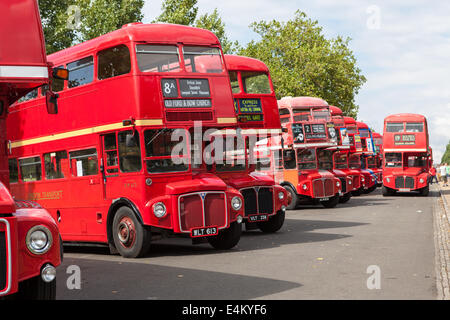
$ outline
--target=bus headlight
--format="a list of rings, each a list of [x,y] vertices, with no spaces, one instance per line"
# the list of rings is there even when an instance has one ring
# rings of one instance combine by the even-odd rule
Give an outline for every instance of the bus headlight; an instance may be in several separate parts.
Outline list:
[[[34,254],[38,255],[46,253],[52,245],[52,235],[49,229],[42,225],[38,225],[30,229],[27,234],[26,239],[26,244],[29,251]]]
[[[158,202],[153,206],[153,210],[154,214],[157,218],[161,218],[165,216],[167,212],[166,207],[163,202]]]
[[[279,200],[283,200],[285,196],[283,192],[281,190],[278,194],[278,196]]]
[[[241,209],[242,205],[242,201],[240,197],[236,196],[232,198],[231,204],[233,209],[237,211]]]
[[[365,178],[363,177],[361,177],[361,181],[364,182],[365,180]]]
[[[419,182],[421,183],[425,183],[424,182],[423,178],[420,178]]]
[[[340,182],[336,182],[336,186],[339,187],[340,187]]]
[[[302,185],[303,190],[307,190],[307,185],[305,184]]]
[[[389,184],[390,182],[390,178],[388,177],[387,176],[386,180]]]

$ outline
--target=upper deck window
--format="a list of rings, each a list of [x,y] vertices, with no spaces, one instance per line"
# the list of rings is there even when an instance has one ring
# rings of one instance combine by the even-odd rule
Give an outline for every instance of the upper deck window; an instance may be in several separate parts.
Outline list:
[[[408,123],[407,121],[406,126],[406,132],[423,132],[424,130],[424,124],[422,123]]]
[[[223,73],[223,65],[219,48],[210,47],[184,46],[183,49],[184,58],[186,71],[194,73]]]
[[[231,71],[230,70],[229,74],[232,91],[233,95],[234,94],[240,93],[241,90],[239,85],[238,76],[237,72]]]
[[[295,122],[304,121],[310,121],[311,119],[311,112],[306,110],[299,109],[295,109],[293,110],[294,116],[294,120]]]
[[[358,130],[356,126],[354,125],[350,125],[348,126],[347,127],[347,132],[350,134],[354,134],[358,133]]]
[[[316,120],[324,120],[329,121],[330,119],[330,113],[328,109],[322,109],[320,110],[313,110],[312,115],[313,113],[313,119]]]
[[[386,125],[386,132],[403,132],[404,127],[403,123],[388,122]]]
[[[144,45],[137,45],[136,50],[138,65],[140,71],[145,72],[180,72],[181,70],[178,48],[173,45],[150,45],[146,44]]]
[[[98,79],[101,80],[129,73],[131,70],[131,66],[130,53],[128,47],[124,45],[119,45],[119,46],[103,50],[98,53]]]
[[[268,94],[273,93],[270,86],[270,82],[267,74],[259,72],[242,72],[241,75],[243,83],[244,91],[249,94]]]
[[[365,138],[369,138],[370,136],[368,129],[359,129],[359,131],[360,137]]]
[[[93,81],[94,69],[94,64],[93,57],[91,56],[67,64],[67,68],[69,71],[68,87],[71,88],[75,87],[89,83]]]

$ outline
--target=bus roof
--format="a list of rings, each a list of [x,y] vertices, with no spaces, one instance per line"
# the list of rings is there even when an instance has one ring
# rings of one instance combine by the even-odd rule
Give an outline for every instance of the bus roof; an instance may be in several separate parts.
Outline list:
[[[423,122],[426,121],[426,117],[422,115],[418,114],[406,113],[401,113],[399,114],[395,114],[387,116],[384,120],[386,121],[393,122],[413,121]]]
[[[354,118],[346,116],[344,116],[345,125],[346,124],[355,124],[356,126],[356,120]]]
[[[329,108],[332,116],[343,116],[343,113],[341,109],[335,106],[331,106],[330,104]]]
[[[229,71],[239,70],[240,71],[258,71],[263,72],[268,74],[269,70],[265,63],[257,59],[252,58],[243,56],[231,55],[225,55],[225,60],[226,66]]]
[[[372,132],[372,137],[375,138],[382,138],[382,135],[381,134],[376,132]]]
[[[279,100],[278,99],[278,104],[279,108],[281,107],[285,107],[295,109],[308,109],[315,108],[313,109],[328,107],[328,103],[324,100],[320,98],[314,97],[284,97]]]
[[[114,46],[125,42],[132,41],[147,43],[170,44],[179,43],[197,45],[220,45],[218,38],[210,31],[188,26],[172,24],[154,24],[130,23],[117,30],[57,52],[48,56],[48,60],[57,64],[61,61],[66,61],[72,56],[78,56],[85,51],[88,52],[95,48],[99,50]]]
[[[356,122],[358,129],[369,129],[368,125],[362,122],[358,121],[356,121]]]

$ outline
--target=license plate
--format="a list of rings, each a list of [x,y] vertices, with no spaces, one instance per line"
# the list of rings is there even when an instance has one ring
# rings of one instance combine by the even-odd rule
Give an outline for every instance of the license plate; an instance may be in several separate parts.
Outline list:
[[[319,201],[327,201],[330,199],[327,197],[323,198],[320,198]]]
[[[399,192],[410,192],[410,189],[406,188],[401,188],[400,187]]]
[[[218,234],[218,228],[216,227],[207,227],[205,228],[200,228],[192,229],[191,232],[191,237],[200,237],[209,236],[213,236]]]
[[[256,222],[267,221],[268,219],[268,215],[252,215],[248,216],[248,221],[251,222]]]

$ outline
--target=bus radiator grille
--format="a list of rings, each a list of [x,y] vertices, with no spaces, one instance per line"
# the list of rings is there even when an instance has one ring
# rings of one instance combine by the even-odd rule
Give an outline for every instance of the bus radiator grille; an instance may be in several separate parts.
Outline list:
[[[6,289],[7,281],[7,263],[6,236],[5,232],[1,231],[0,234],[0,291],[4,291]]]
[[[259,190],[258,195],[259,213],[262,214],[269,214],[273,213],[274,209],[273,200],[274,196],[273,195],[273,189],[271,188],[260,187]]]
[[[342,189],[341,187],[342,193],[346,194],[345,193],[347,192],[347,179],[345,178],[339,178],[339,179],[341,183]]]
[[[247,188],[249,189],[245,189],[241,190],[241,193],[244,199],[244,203],[245,215],[246,216],[258,213],[257,202],[256,190],[253,188]]]
[[[406,177],[405,180],[405,188],[413,189],[414,187],[414,178],[412,177]]]

